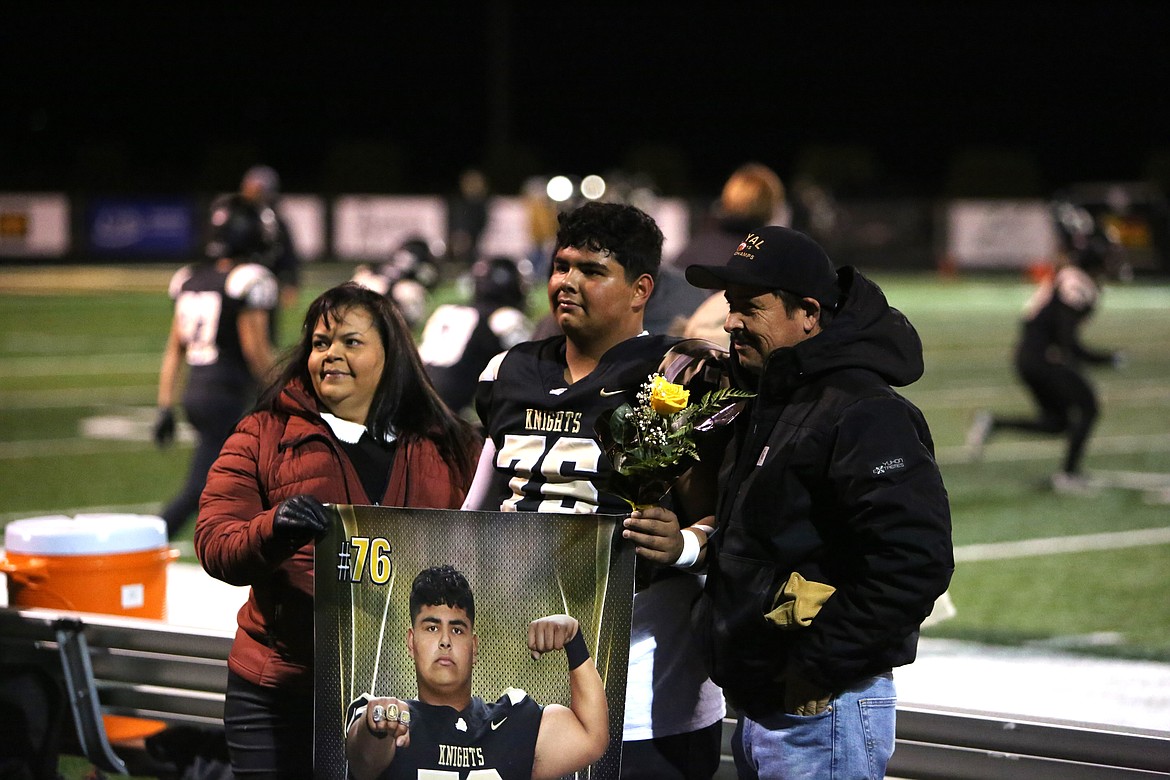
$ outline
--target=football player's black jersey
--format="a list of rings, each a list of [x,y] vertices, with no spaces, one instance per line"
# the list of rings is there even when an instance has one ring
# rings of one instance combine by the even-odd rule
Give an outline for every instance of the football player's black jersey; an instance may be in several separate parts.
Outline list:
[[[380,780],[416,780],[427,777],[446,778],[453,780],[527,780],[531,779],[537,737],[544,709],[522,690],[510,688],[492,705],[475,696],[467,709],[459,711],[447,706],[434,706],[414,700],[407,701],[411,714],[409,747],[397,749],[393,762],[380,776]]]
[[[508,478],[509,494],[502,497],[502,508],[522,511],[621,514],[630,508],[621,498],[597,488],[605,484],[612,469],[594,431],[594,423],[604,411],[635,401],[638,390],[657,371],[672,381],[685,383],[694,395],[719,386],[724,374],[714,358],[718,349],[706,343],[658,335],[642,335],[613,346],[589,375],[570,385],[565,380],[565,337],[561,335],[540,341],[518,344],[486,368],[477,389],[476,410],[496,448],[496,470]],[[683,344],[701,345],[701,349],[677,351]]]
[[[177,272],[171,280],[169,293],[175,302],[175,318],[190,370],[187,393],[215,388],[238,392],[252,388],[254,381],[243,354],[239,336],[237,321],[242,310],[253,308],[272,310],[277,303],[277,283],[271,272],[256,263],[237,265],[226,271],[216,269],[214,265],[205,263],[186,267]]]
[[[1046,364],[1057,363],[1074,369],[1081,360],[1097,363],[1109,361],[1113,354],[1086,348],[1079,340],[1079,328],[1093,313],[1101,293],[1099,284],[1083,270],[1074,266],[1065,266],[1058,271],[1052,279],[1038,287],[1031,297],[1026,307],[1021,339],[1017,349],[1017,361],[1033,364]]]
[[[513,307],[444,304],[438,307],[427,321],[419,346],[419,355],[439,395],[450,408],[458,412],[471,405],[474,399],[478,378],[492,357],[527,339],[531,328],[523,313]]]

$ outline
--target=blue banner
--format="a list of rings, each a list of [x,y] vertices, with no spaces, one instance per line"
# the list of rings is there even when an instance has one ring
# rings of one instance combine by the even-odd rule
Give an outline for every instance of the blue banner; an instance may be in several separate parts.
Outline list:
[[[185,256],[192,254],[198,235],[196,209],[193,203],[184,199],[153,199],[110,199],[95,201],[89,209],[87,223],[88,246],[95,252],[102,254]]]

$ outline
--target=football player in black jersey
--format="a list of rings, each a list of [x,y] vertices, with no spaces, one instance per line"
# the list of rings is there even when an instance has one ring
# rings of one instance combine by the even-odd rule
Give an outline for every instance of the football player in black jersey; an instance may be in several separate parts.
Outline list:
[[[412,780],[435,773],[462,780],[491,777],[504,780],[555,779],[582,769],[602,757],[608,743],[608,712],[603,683],[589,654],[577,621],[568,615],[548,616],[530,623],[526,645],[533,657],[563,649],[568,659],[571,707],[555,704],[539,705],[523,691],[510,688],[492,705],[471,694],[471,679],[480,641],[474,631],[475,611],[474,596],[464,575],[449,565],[426,568],[414,580],[410,597],[411,628],[407,632],[407,646],[415,664],[419,698],[412,700],[365,694],[349,707],[346,750],[351,775],[359,780],[376,778]]]
[[[239,196],[252,205],[260,215],[267,239],[267,244],[262,257],[257,260],[272,271],[278,282],[280,297],[279,303],[282,310],[291,310],[296,306],[300,285],[300,258],[294,246],[289,229],[276,208],[280,195],[280,177],[274,169],[266,165],[256,165],[247,170],[241,180]]]
[[[612,468],[593,429],[602,412],[634,400],[639,388],[655,371],[689,386],[694,398],[723,381],[718,349],[710,344],[645,333],[642,318],[661,259],[662,232],[643,211],[625,204],[591,202],[561,216],[548,285],[549,306],[563,334],[542,340],[522,343],[493,359],[480,377],[475,407],[488,435],[465,509],[630,514],[629,505],[604,488]],[[704,662],[689,625],[689,606],[702,590],[699,577],[684,569],[708,534],[696,525],[681,533],[676,516],[657,506],[632,513],[624,533],[640,554],[633,610],[621,767],[623,778],[710,778],[718,767],[722,719],[726,711],[721,690],[707,679]],[[699,469],[694,469],[672,489],[673,508],[690,523],[713,514],[715,472],[719,458],[706,452]]]
[[[469,304],[448,303],[438,306],[425,323],[419,347],[419,355],[439,395],[450,408],[460,413],[472,405],[477,379],[492,357],[531,337],[532,325],[525,314],[530,266],[527,260],[518,261],[506,255],[478,260],[472,267],[473,297]]]
[[[1091,494],[1097,489],[1081,472],[1081,461],[1099,413],[1099,399],[1084,370],[1085,365],[1120,367],[1123,363],[1123,352],[1090,348],[1081,341],[1079,331],[1098,306],[1104,280],[1111,275],[1118,251],[1111,236],[1100,230],[1087,210],[1061,201],[1054,206],[1058,233],[1062,242],[1061,261],[1054,274],[1041,282],[1027,303],[1014,358],[1015,371],[1032,396],[1039,413],[1034,418],[994,414],[988,410],[979,410],[967,434],[967,445],[971,459],[979,459],[991,433],[1005,429],[1045,435],[1064,435],[1067,444],[1061,469],[1050,477],[1051,488],[1057,493]]]
[[[270,317],[278,301],[278,282],[264,265],[252,261],[267,248],[262,220],[255,208],[242,201],[225,201],[211,212],[211,237],[206,249],[207,260],[180,269],[170,281],[169,294],[176,304],[161,368],[157,398],[158,416],[152,433],[158,446],[168,446],[175,435],[174,403],[184,364],[188,374],[182,401],[185,416],[196,432],[197,441],[185,485],[161,512],[172,539],[195,511],[210,468],[231,431],[253,401],[274,360],[270,334]]]

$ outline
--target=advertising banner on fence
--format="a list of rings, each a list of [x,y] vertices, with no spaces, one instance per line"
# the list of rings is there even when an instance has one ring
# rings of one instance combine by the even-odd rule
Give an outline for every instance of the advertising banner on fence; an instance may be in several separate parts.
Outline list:
[[[441,197],[402,197],[351,195],[338,197],[333,206],[334,256],[340,259],[370,261],[385,261],[409,238],[420,237],[433,246],[445,244],[447,207]]]
[[[70,213],[69,202],[65,194],[0,193],[0,257],[54,258],[66,255],[70,250]]]
[[[451,565],[467,576],[475,601],[474,631],[478,639],[478,657],[473,667],[471,694],[492,703],[508,689],[520,689],[541,705],[570,703],[565,653],[549,653],[534,662],[527,647],[528,624],[547,615],[568,614],[576,618],[605,686],[609,715],[610,744],[604,756],[577,776],[597,780],[619,777],[634,570],[633,546],[620,543],[621,516],[410,509],[363,506],[339,506],[340,520],[317,545],[315,608],[315,777],[342,780],[346,777],[345,737],[347,709],[363,694],[413,700],[418,694],[415,665],[406,643],[410,625],[409,596],[414,577],[430,566]],[[491,766],[467,763],[480,755],[474,746],[441,746],[438,754],[450,762],[425,776],[452,780],[500,777]]]
[[[1057,239],[1049,206],[1045,201],[1028,201],[955,200],[947,206],[946,232],[947,240],[946,253],[949,261],[957,268],[1003,269],[1024,268],[1050,260],[1057,249]]]
[[[162,258],[183,257],[195,252],[201,221],[193,201],[177,198],[144,198],[140,199],[99,199],[91,203],[86,224],[89,248],[100,255],[155,256]]]
[[[286,224],[293,243],[294,248],[301,259],[309,261],[319,260],[326,254],[327,244],[326,221],[326,208],[324,199],[318,196],[286,194],[281,197],[276,207],[279,214]]]

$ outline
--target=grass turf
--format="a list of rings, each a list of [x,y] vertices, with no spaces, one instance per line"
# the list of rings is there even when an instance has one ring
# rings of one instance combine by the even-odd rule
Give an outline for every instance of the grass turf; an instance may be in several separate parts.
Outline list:
[[[42,284],[26,283],[31,271],[0,270],[0,354],[5,375],[0,400],[0,524],[21,517],[98,508],[156,512],[182,482],[191,449],[182,443],[160,452],[145,438],[153,412],[158,366],[172,312],[164,289],[171,268],[118,269],[107,286],[96,273],[79,277],[48,270]],[[904,393],[922,408],[931,426],[952,504],[955,546],[1170,526],[1166,503],[1150,503],[1142,492],[1116,489],[1089,498],[1053,495],[1046,478],[1059,467],[1063,442],[1005,434],[992,439],[981,462],[968,462],[962,445],[966,429],[977,408],[1027,413],[1032,403],[1011,372],[1010,355],[1020,312],[1032,285],[1007,277],[943,279],[926,275],[885,274],[877,277],[893,304],[909,315],[924,341],[927,372]],[[1170,588],[1170,544],[960,563],[950,591],[959,614],[927,633],[995,643],[1057,642],[1117,656],[1170,660],[1170,612],[1163,594]],[[1090,470],[1170,473],[1170,303],[1165,287],[1147,283],[1109,288],[1096,319],[1085,329],[1086,342],[1125,348],[1130,358],[1124,370],[1092,373],[1102,399],[1102,414],[1084,465]],[[82,436],[86,422],[103,415],[132,421],[128,440]],[[300,303],[348,275],[344,265],[310,268]],[[291,312],[282,318],[281,344],[293,342],[300,321]],[[450,285],[442,289],[433,304],[457,297]],[[1089,635],[1110,637],[1107,644],[1078,641]],[[543,301],[539,291],[533,295],[535,313]],[[191,538],[191,523],[178,539]]]

